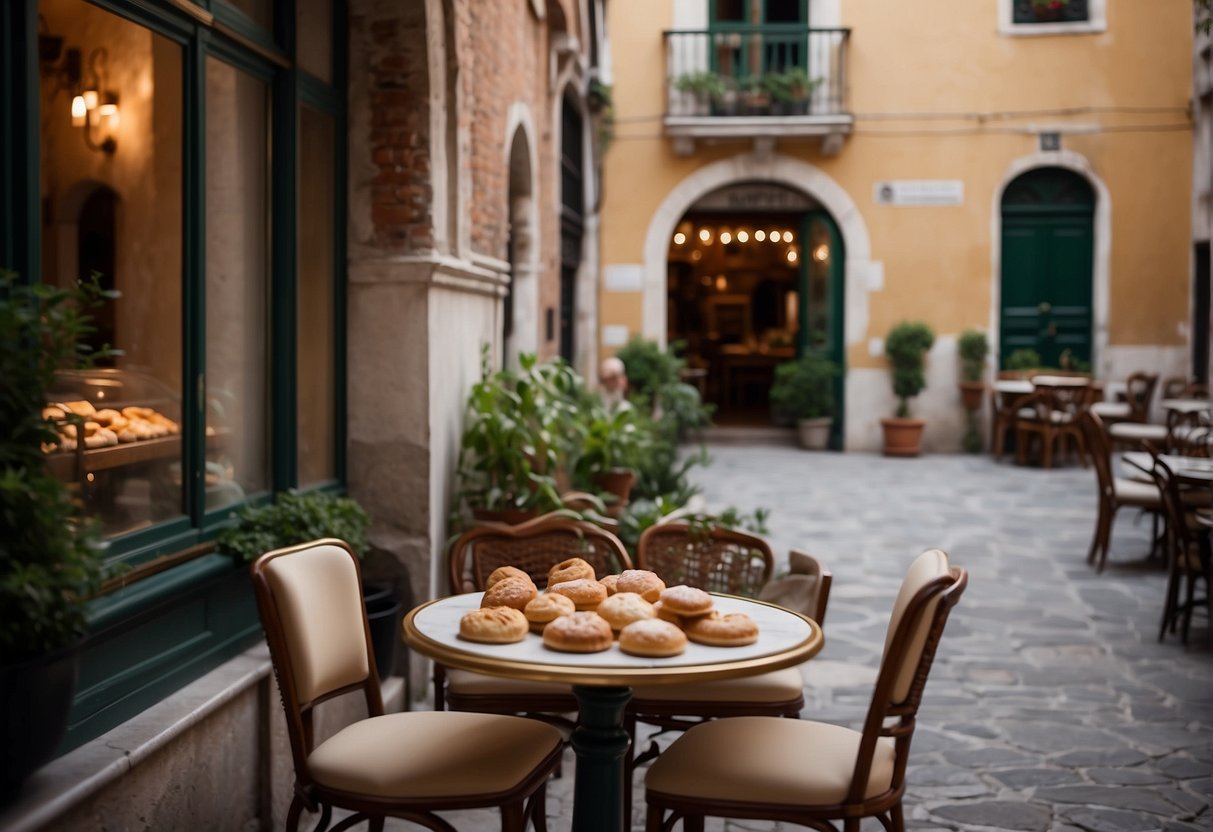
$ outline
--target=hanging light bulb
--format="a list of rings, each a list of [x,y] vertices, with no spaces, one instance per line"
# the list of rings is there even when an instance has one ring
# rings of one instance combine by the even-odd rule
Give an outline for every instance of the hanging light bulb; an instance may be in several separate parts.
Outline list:
[[[712,233],[710,229],[706,227],[700,229],[698,236],[700,241],[706,244],[712,240]]]
[[[737,231],[736,238],[739,243],[747,243],[749,239],[749,234],[745,229]]]
[[[813,259],[819,262],[825,262],[829,257],[829,245],[823,242],[813,249]]]
[[[732,235],[729,231],[725,230],[720,233],[720,242],[724,245],[729,245],[732,241]]]
[[[761,242],[765,241],[766,237],[766,232],[761,229],[757,229],[754,233],[754,237],[756,241]]]
[[[673,240],[675,244],[680,246],[686,243],[687,238],[685,233],[680,231],[674,234]]]
[[[798,259],[798,252],[794,249],[790,249],[787,253],[786,257],[789,263],[796,263]]]
[[[87,114],[87,107],[85,99],[83,95],[77,95],[72,99],[71,110],[72,125],[76,127],[81,127],[85,125]]]
[[[783,241],[787,243],[794,243],[794,237],[793,232],[789,231],[785,231],[783,234]]]
[[[770,230],[769,235],[770,241],[776,243],[780,241],[780,232],[777,230]]]

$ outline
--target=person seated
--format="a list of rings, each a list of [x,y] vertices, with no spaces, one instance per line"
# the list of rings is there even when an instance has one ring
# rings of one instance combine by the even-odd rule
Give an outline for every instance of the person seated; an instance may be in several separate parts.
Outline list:
[[[625,401],[628,383],[625,366],[621,359],[613,356],[604,359],[600,366],[598,394],[604,406],[609,410],[615,409],[621,402]]]

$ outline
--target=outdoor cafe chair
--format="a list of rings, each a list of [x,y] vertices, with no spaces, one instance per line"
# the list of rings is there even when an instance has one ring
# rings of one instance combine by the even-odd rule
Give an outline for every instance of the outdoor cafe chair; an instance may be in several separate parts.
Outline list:
[[[1017,462],[1022,465],[1026,462],[1030,441],[1034,438],[1039,441],[1041,466],[1046,469],[1051,468],[1059,443],[1068,442],[1084,460],[1083,436],[1077,424],[1077,417],[1089,408],[1090,384],[1067,384],[1055,385],[1046,383],[1046,377],[1038,376],[1032,380],[1035,388],[1032,394],[1019,401],[1015,421]]]
[[[1163,508],[1167,523],[1166,552],[1168,579],[1158,640],[1162,641],[1169,628],[1173,634],[1178,623],[1181,627],[1181,642],[1187,645],[1194,606],[1203,605],[1209,609],[1209,588],[1213,580],[1213,565],[1210,560],[1209,527],[1200,525],[1192,509],[1195,504],[1211,505],[1208,489],[1199,487],[1185,488],[1164,461],[1155,456],[1153,464],[1152,475],[1161,495]],[[1197,583],[1203,579],[1205,583],[1205,594],[1202,598],[1195,597]],[[1180,601],[1181,590],[1185,599]]]
[[[450,581],[453,592],[482,591],[489,576],[499,566],[513,566],[527,572],[538,587],[545,588],[550,568],[570,558],[581,557],[593,567],[598,578],[631,568],[631,560],[622,542],[614,535],[597,524],[553,513],[515,525],[490,523],[475,527],[462,534],[451,547],[448,560]],[[515,680],[447,667],[435,663],[433,675],[435,709],[527,715],[571,729],[572,721],[560,715],[578,711],[577,702],[569,684]]]
[[[950,566],[945,552],[935,549],[922,553],[909,567],[893,608],[877,682],[862,732],[822,722],[751,717],[718,720],[695,726],[679,738],[653,763],[646,776],[646,831],[668,831],[680,817],[684,830],[703,830],[703,817],[773,820],[830,830],[829,820],[844,820],[846,830],[859,830],[861,817],[877,817],[885,828],[899,832],[905,828],[902,807],[909,750],[922,693],[949,613],[967,587],[966,570]]]
[[[1101,419],[1092,412],[1088,411],[1078,416],[1078,423],[1084,435],[1087,450],[1096,472],[1098,496],[1098,512],[1095,530],[1086,562],[1095,564],[1098,572],[1102,572],[1105,567],[1113,522],[1116,514],[1122,506],[1130,506],[1157,514],[1162,509],[1161,496],[1155,484],[1115,476],[1111,462],[1111,446]]]
[[[1159,374],[1138,371],[1129,375],[1126,381],[1123,400],[1096,402],[1091,405],[1091,409],[1108,425],[1118,422],[1144,423],[1148,421],[1150,407],[1155,389],[1159,381]]]
[[[416,712],[385,714],[363,600],[358,560],[347,544],[337,539],[323,539],[262,554],[251,567],[254,588],[284,711],[296,777],[285,828],[296,831],[304,810],[322,813],[316,830],[327,829],[334,808],[354,812],[332,828],[337,832],[366,820],[371,830],[382,830],[385,817],[400,817],[434,830],[454,830],[434,812],[462,809],[500,807],[503,831],[522,832],[530,819],[538,831],[546,828],[544,801],[547,780],[558,764],[563,747],[562,735],[553,727],[533,720],[491,714]],[[349,694],[361,694],[368,716],[344,727],[319,742],[313,716],[321,703]]]

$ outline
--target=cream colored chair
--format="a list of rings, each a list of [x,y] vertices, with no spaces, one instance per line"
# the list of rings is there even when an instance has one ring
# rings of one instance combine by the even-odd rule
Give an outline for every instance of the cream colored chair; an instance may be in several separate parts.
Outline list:
[[[563,745],[561,733],[550,725],[518,717],[470,713],[410,712],[385,715],[362,597],[359,564],[349,546],[340,540],[324,539],[263,554],[251,567],[255,593],[284,708],[296,779],[286,829],[297,830],[303,810],[322,813],[317,831],[327,828],[333,808],[354,812],[332,828],[337,832],[366,820],[371,830],[383,830],[384,817],[399,817],[438,831],[453,829],[433,812],[499,806],[503,831],[521,832],[530,818],[537,830],[545,830],[544,798],[547,779],[558,765]],[[351,693],[361,694],[369,717],[352,723],[317,744],[312,717],[318,704]]]
[[[922,692],[949,613],[967,586],[967,572],[949,565],[945,552],[931,549],[918,557],[908,569],[893,609],[875,690],[862,732],[825,723],[764,717],[740,717],[709,722],[690,729],[656,760],[646,775],[647,832],[671,829],[679,817],[685,830],[702,830],[704,816],[774,820],[828,830],[830,820],[842,820],[846,830],[858,832],[862,817],[877,817],[885,828],[898,832],[904,829],[902,806],[909,749]]]

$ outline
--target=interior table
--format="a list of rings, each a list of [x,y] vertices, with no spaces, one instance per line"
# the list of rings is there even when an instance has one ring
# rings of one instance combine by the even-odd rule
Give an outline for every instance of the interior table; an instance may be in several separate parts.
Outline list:
[[[572,828],[578,832],[621,832],[624,828],[624,775],[628,736],[624,728],[625,709],[635,685],[674,684],[751,676],[799,664],[817,654],[823,646],[822,629],[810,619],[772,604],[732,596],[714,595],[715,608],[723,613],[745,612],[757,623],[760,635],[755,644],[725,648],[690,643],[683,655],[667,658],[643,658],[622,653],[617,644],[599,653],[564,653],[545,649],[540,635],[528,634],[522,642],[504,645],[482,644],[459,639],[459,621],[466,612],[479,607],[483,593],[475,592],[430,601],[410,611],[403,622],[404,638],[413,649],[448,666],[515,679],[570,683],[579,704],[578,722],[571,739],[576,759]]]

